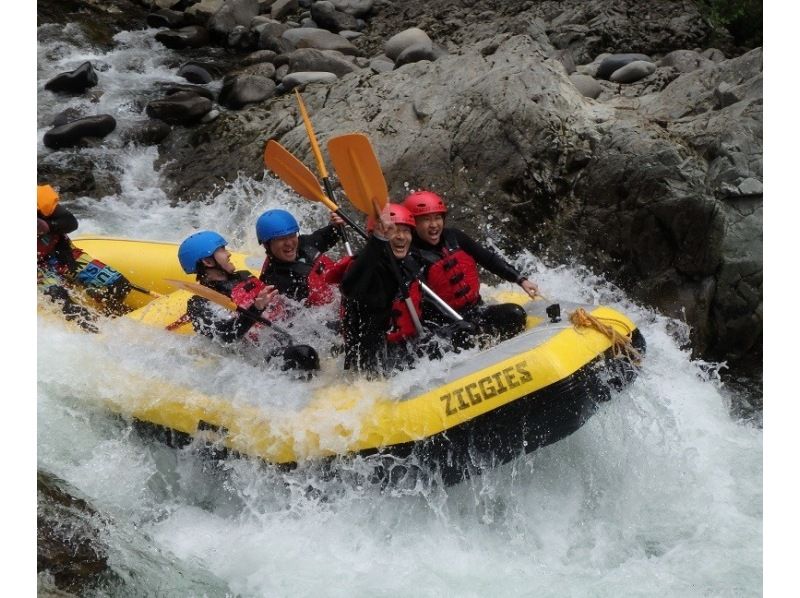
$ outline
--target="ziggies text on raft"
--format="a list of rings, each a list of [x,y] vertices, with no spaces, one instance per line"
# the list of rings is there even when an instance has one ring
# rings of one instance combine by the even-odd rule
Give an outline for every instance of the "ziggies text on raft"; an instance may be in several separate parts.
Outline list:
[[[465,410],[486,400],[503,394],[509,390],[532,380],[532,375],[528,370],[527,362],[523,360],[490,375],[481,378],[440,396],[440,400],[445,404],[445,411],[448,416],[454,415],[460,410]]]

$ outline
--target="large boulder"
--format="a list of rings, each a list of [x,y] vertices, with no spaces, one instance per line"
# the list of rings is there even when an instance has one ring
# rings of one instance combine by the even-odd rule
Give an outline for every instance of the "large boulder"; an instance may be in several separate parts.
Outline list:
[[[98,76],[91,63],[88,61],[82,64],[72,71],[61,73],[49,81],[45,85],[45,89],[51,91],[72,94],[81,94],[87,89],[95,86],[98,82]]]
[[[341,76],[358,70],[358,67],[339,52],[330,50],[319,50],[311,48],[301,48],[275,58],[274,63],[278,67],[288,63],[291,72],[326,71]]]
[[[290,42],[297,48],[313,48],[321,50],[335,50],[347,55],[357,55],[359,52],[357,48],[345,38],[339,35],[323,29],[315,28],[299,28],[286,30],[281,36]]]
[[[552,46],[536,27],[519,35],[490,37],[434,62],[416,63],[373,77],[369,71],[352,74],[327,87],[310,87],[304,92],[323,142],[332,135],[364,130],[373,142],[394,198],[402,198],[407,188],[436,187],[451,203],[450,221],[480,238],[498,233],[487,213],[502,215],[508,250],[546,251],[552,260],[579,259],[671,316],[687,319],[693,328],[696,348],[720,359],[758,352],[760,328],[760,241],[742,247],[732,240],[758,230],[761,172],[761,50],[685,74],[643,96],[599,103],[585,98],[568,77]],[[184,140],[168,137],[171,164],[164,170],[176,179],[186,195],[208,191],[222,179],[233,180],[239,170],[255,176],[264,169],[259,159],[266,138],[275,138],[301,157],[309,158],[305,133],[295,118],[292,98],[272,102],[268,113],[249,112],[246,119],[219,119],[210,135],[219,134],[219,151],[210,142],[191,150]],[[730,245],[737,245],[742,254],[731,255]],[[741,202],[750,202],[734,220]]]
[[[212,101],[207,98],[189,91],[180,91],[161,99],[149,102],[146,108],[147,115],[154,119],[158,119],[171,124],[190,125],[199,122],[213,107]]]
[[[116,127],[116,120],[110,115],[101,115],[84,117],[53,128],[45,133],[43,140],[45,146],[52,149],[59,149],[81,145],[88,138],[102,138],[113,132]]]

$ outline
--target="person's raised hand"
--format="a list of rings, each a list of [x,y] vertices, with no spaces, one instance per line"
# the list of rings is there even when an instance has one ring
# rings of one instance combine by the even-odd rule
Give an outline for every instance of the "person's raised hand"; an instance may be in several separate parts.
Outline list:
[[[345,221],[340,216],[333,212],[331,212],[330,215],[330,223],[336,226],[341,226],[345,224]]]
[[[396,226],[392,220],[390,212],[390,207],[388,203],[382,210],[374,199],[372,200],[374,211],[377,216],[374,232],[379,238],[387,239],[392,236],[395,231]]]
[[[278,290],[273,286],[267,284],[258,294],[252,304],[259,310],[264,310],[277,299]]]

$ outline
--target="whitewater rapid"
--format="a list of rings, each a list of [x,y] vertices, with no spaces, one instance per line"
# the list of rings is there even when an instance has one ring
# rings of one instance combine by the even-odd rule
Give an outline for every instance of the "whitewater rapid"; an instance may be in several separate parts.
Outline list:
[[[44,315],[37,319],[37,467],[67,481],[109,518],[102,524],[111,567],[125,582],[113,595],[148,596],[624,596],[759,596],[762,583],[762,429],[731,415],[731,393],[719,379],[719,365],[691,360],[686,326],[635,303],[601,277],[575,264],[549,268],[529,253],[511,257],[552,299],[607,304],[631,316],[649,343],[641,375],[570,437],[452,488],[428,485],[392,490],[319,478],[311,472],[282,473],[250,460],[229,458],[215,465],[192,447],[174,450],[145,437],[103,408],[104,401],[126,401],[145,379],[197,384],[205,390],[293,409],[303,400],[303,385],[210,346],[202,339],[189,339],[122,320],[103,322],[100,335],[89,335]],[[264,209],[284,206],[297,215],[305,232],[328,222],[324,207],[296,198],[277,182],[240,179],[206,201],[186,203],[167,196],[155,165],[157,150],[112,144],[96,150],[98,167],[123,173],[120,192],[100,199],[80,198],[70,204],[81,222],[76,236],[98,234],[177,242],[201,227],[220,231],[233,247],[260,256],[253,222]],[[135,89],[173,76],[168,51],[152,46],[143,32],[121,35],[121,49],[102,58],[116,83],[101,101],[124,118],[140,118],[128,99]],[[62,42],[40,45],[39,87],[51,76],[93,57],[91,49]],[[45,115],[57,109],[40,90],[39,141],[46,129]],[[437,376],[438,363],[423,363],[413,376]],[[410,384],[411,376],[400,377],[393,384]],[[512,288],[504,283],[485,292]]]

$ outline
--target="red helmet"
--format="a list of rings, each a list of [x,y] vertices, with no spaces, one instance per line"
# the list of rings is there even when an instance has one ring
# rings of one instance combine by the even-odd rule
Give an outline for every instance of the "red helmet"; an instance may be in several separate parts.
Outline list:
[[[389,209],[389,214],[392,222],[396,225],[406,225],[412,228],[415,228],[415,217],[409,209],[402,204],[394,204],[390,203],[385,206]],[[373,232],[375,225],[374,216],[369,216],[367,220],[367,232]]]
[[[415,216],[419,216],[429,214],[447,214],[447,208],[440,196],[430,191],[421,190],[408,195],[402,204],[411,211]]]

